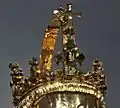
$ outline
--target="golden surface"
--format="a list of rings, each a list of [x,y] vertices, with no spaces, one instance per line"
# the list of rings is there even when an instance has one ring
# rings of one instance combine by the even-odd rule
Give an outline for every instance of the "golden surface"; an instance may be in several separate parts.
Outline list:
[[[42,49],[40,57],[40,62],[39,67],[40,65],[40,71],[43,72],[50,72],[51,71],[51,67],[52,63],[53,54],[55,47],[56,39],[59,32],[60,23],[58,19],[55,17],[53,17],[51,25],[49,25],[45,32],[44,40],[43,41],[42,45]]]
[[[49,30],[46,34],[45,32],[45,37],[43,41],[42,52],[40,56],[40,70],[44,71],[42,72],[48,71],[49,72],[51,70],[52,58],[55,46],[57,36],[59,29],[56,28],[54,29]]]
[[[96,103],[96,97],[89,95],[90,94],[78,93],[65,92],[63,93],[52,93],[48,95],[47,95],[41,99],[41,100],[38,105],[39,107],[37,108],[43,108],[43,106],[46,108],[87,108],[85,107],[90,108],[97,108],[97,103],[96,105],[97,101]],[[46,102],[46,104],[42,104],[45,102]]]
[[[32,108],[32,104],[34,106],[36,106],[38,103],[42,98],[43,97],[51,93],[53,93],[58,92],[56,93],[63,92],[68,92],[75,93],[75,92],[88,94],[93,96],[97,98],[95,99],[101,100],[99,101],[103,101],[104,99],[103,94],[98,90],[94,87],[93,86],[82,83],[76,83],[72,81],[67,82],[63,83],[62,81],[62,83],[58,81],[54,81],[56,82],[47,83],[43,85],[39,85],[38,87],[33,90],[28,94],[27,95],[21,102],[20,104],[21,108],[25,108],[22,106],[27,106],[27,108]],[[29,97],[33,97],[32,99],[30,98],[29,100]],[[33,99],[34,101],[34,102],[32,101]]]

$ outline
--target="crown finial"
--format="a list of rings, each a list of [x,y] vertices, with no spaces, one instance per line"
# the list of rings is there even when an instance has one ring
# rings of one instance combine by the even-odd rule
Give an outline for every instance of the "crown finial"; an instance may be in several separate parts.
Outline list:
[[[66,8],[64,9],[63,7],[61,10],[61,8],[57,10],[54,11],[54,14],[57,16],[61,23],[62,32],[63,40],[63,53],[62,51],[60,55],[59,53],[56,57],[56,59],[57,65],[61,60],[63,64],[63,70],[65,74],[70,75],[70,74],[73,75],[76,73],[77,73],[76,63],[78,62],[81,65],[84,59],[85,59],[84,55],[80,52],[76,44],[75,39],[75,32],[73,24],[73,18],[74,14],[72,10],[72,4],[70,3],[68,4],[66,4]]]

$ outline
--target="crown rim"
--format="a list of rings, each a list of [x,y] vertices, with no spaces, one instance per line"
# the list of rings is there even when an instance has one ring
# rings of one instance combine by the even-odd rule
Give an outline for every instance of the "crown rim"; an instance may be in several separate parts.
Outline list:
[[[55,82],[43,84],[42,87],[40,84],[33,90],[28,93],[28,91],[24,99],[21,100],[20,105],[20,106],[24,106],[24,105],[28,107],[30,107],[34,105],[35,105],[34,101],[36,102],[43,97],[48,94],[58,92],[56,93],[61,92],[75,92],[89,94],[94,96],[99,100],[103,99],[104,98],[103,93],[100,92],[102,91],[97,90],[94,86],[86,84],[87,83],[79,83],[70,81],[66,83],[66,82],[55,81]]]

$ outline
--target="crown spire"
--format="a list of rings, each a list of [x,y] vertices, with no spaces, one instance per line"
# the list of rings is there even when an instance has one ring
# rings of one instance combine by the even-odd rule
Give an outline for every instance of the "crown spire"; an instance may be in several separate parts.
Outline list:
[[[77,73],[76,63],[79,62],[80,66],[85,58],[84,55],[80,52],[76,44],[75,39],[75,32],[73,24],[73,18],[74,14],[72,10],[72,4],[70,3],[71,4],[66,4],[66,9],[62,8],[62,7],[57,10],[54,10],[54,14],[57,16],[60,21],[61,25],[61,28],[63,40],[63,51],[62,53],[57,55],[56,57],[56,61],[57,63],[60,62],[60,57],[61,59],[61,60],[63,64],[63,68],[64,74],[71,75],[75,75],[73,74]]]

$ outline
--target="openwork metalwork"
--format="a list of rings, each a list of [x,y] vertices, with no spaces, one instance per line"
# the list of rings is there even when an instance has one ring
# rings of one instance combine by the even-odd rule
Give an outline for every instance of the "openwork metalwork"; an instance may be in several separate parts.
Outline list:
[[[81,13],[73,12],[72,9],[72,4],[66,4],[66,8],[64,8],[60,7],[60,8],[53,11],[53,15],[51,24],[47,27],[42,45],[42,50],[40,56],[40,60],[33,57],[30,61],[29,59],[29,65],[31,65],[30,71],[30,75],[26,78],[24,78],[23,72],[24,71],[20,68],[18,63],[11,63],[10,62],[9,67],[11,70],[12,81],[10,83],[11,89],[12,87],[13,98],[13,102],[14,106],[21,108],[39,108],[39,102],[45,97],[50,98],[53,96],[55,100],[54,103],[51,98],[50,100],[50,108],[93,108],[106,108],[106,106],[104,100],[107,88],[105,84],[105,78],[103,64],[98,58],[95,59],[92,64],[92,69],[88,72],[86,73],[81,71],[80,67],[85,58],[85,56],[80,51],[76,43],[75,36],[75,31],[73,25],[73,16],[81,17]],[[61,46],[62,50],[62,52],[58,52],[58,54],[54,54],[55,46],[57,37],[59,32],[61,32],[62,36],[62,41],[63,45]],[[95,103],[96,104],[91,107],[89,107],[89,102],[82,104],[80,104],[83,100],[81,96],[80,98],[80,93],[81,94],[88,97],[93,97],[92,99],[94,98]],[[57,65],[58,65],[62,64],[62,68],[54,69],[52,66],[52,62],[55,61]],[[72,98],[71,99],[72,101],[65,100],[70,94],[74,94]],[[79,66],[76,65],[79,64]],[[54,97],[57,96],[56,98]],[[60,97],[62,96],[63,98]]]

